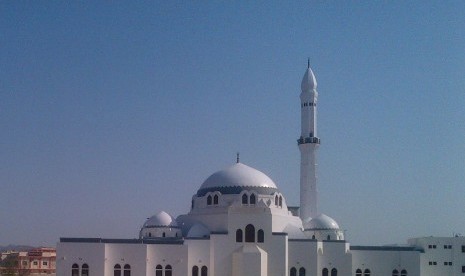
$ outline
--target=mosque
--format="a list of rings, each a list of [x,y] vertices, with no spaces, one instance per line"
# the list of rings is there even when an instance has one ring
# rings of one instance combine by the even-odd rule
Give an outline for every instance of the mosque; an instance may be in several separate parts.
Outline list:
[[[300,168],[300,207],[290,207],[276,184],[265,174],[237,160],[234,164],[209,176],[192,196],[190,211],[175,218],[162,211],[146,220],[135,239],[75,238],[61,238],[57,246],[57,275],[87,276],[92,275],[117,276],[312,276],[379,276],[412,276],[465,275],[465,237],[421,237],[408,240],[407,245],[385,246],[352,246],[344,237],[344,233],[336,221],[318,210],[316,155],[320,142],[317,131],[317,82],[309,63],[301,83],[300,103],[301,115],[301,132],[297,142],[301,157]]]

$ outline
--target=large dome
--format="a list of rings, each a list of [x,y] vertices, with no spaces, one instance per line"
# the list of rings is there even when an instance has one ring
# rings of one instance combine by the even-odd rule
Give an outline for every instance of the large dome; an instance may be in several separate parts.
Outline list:
[[[258,191],[276,191],[277,188],[274,182],[265,174],[255,169],[241,163],[237,163],[227,168],[219,171],[213,174],[205,180],[198,191],[198,195],[202,195],[209,191],[215,191],[217,190],[223,193],[236,193],[246,189],[251,188]]]

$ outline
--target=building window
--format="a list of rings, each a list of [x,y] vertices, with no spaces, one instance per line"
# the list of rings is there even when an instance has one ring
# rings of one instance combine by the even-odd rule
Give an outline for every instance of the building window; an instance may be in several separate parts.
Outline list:
[[[295,267],[292,267],[290,270],[290,276],[297,276],[297,271]]]
[[[465,245],[462,245],[461,247],[462,251],[461,249],[462,253],[465,253]]]
[[[362,270],[361,269],[357,269],[355,275],[358,276],[362,276]]]
[[[329,272],[327,268],[323,268],[322,272],[322,276],[328,276]]]
[[[256,198],[255,194],[251,194],[250,199],[250,204],[256,204]]]
[[[327,240],[330,240],[331,239],[330,235],[327,235]]]
[[[312,235],[312,239],[315,240],[316,239],[315,235]]]
[[[248,204],[248,198],[246,194],[243,194],[242,197],[242,204]]]
[[[124,267],[124,274],[122,275],[127,276],[131,276],[131,268],[129,264],[125,264]]]
[[[277,195],[275,197],[275,205],[278,206],[279,204],[279,199]]]
[[[399,276],[399,273],[397,269],[394,269],[392,272],[392,276]]]
[[[306,271],[305,268],[301,267],[299,270],[299,276],[305,276],[306,275]]]
[[[37,266],[38,264],[38,262],[37,261],[33,261],[33,265]]]
[[[236,242],[243,242],[243,231],[241,229],[237,229],[236,232]]]
[[[264,241],[264,232],[261,228],[259,231],[258,229],[257,236],[257,242],[259,243],[263,243]]]
[[[208,276],[208,268],[205,266],[203,266],[201,270],[201,276]]]
[[[214,205],[218,205],[219,198],[218,195],[214,195],[213,202]]]
[[[207,205],[212,205],[212,197],[210,194],[207,198]]]
[[[370,276],[371,275],[371,271],[369,269],[365,269],[364,272],[364,276]]]
[[[42,264],[43,266],[47,266],[48,264],[48,262],[47,261],[43,261]]]
[[[198,266],[193,266],[192,271],[192,276],[199,276],[199,270]]]
[[[81,275],[84,276],[89,276],[89,266],[87,264],[83,264],[82,267]]]
[[[280,197],[279,195],[279,206],[282,207],[282,200],[283,200],[281,195]]]
[[[121,266],[118,264],[117,263],[114,267],[114,276],[121,276]]]
[[[163,276],[163,269],[161,265],[157,265],[155,271],[156,272],[155,275],[158,276]]]
[[[164,231],[162,234],[162,237],[166,237],[166,233]]]
[[[462,266],[462,273],[465,273],[465,266]]]
[[[78,264],[73,264],[72,267],[72,271],[71,269],[72,275],[73,276],[79,276],[79,268]]]
[[[337,276],[337,269],[335,268],[334,267],[331,271],[331,276]]]
[[[245,242],[255,242],[255,227],[251,224],[250,224],[245,227]]]
[[[165,276],[172,276],[172,269],[171,265],[166,265],[165,268]]]
[[[407,276],[407,272],[404,268],[401,272],[401,276]]]

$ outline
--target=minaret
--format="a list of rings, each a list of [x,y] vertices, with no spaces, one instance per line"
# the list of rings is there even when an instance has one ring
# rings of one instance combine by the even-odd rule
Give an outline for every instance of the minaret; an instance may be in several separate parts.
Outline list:
[[[320,140],[317,135],[317,104],[318,92],[316,91],[317,83],[314,74],[310,67],[310,63],[308,60],[308,66],[302,80],[300,97],[301,101],[301,135],[298,141],[298,146],[301,154],[300,177],[300,218],[303,220],[316,217],[318,213],[317,171],[316,152],[320,143]]]

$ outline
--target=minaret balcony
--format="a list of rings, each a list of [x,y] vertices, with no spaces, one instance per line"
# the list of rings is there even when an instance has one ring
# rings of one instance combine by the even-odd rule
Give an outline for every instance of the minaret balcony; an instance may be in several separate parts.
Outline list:
[[[306,144],[310,143],[315,144],[320,144],[320,138],[316,137],[305,137],[307,138],[300,137],[297,141],[299,146],[301,144]]]

